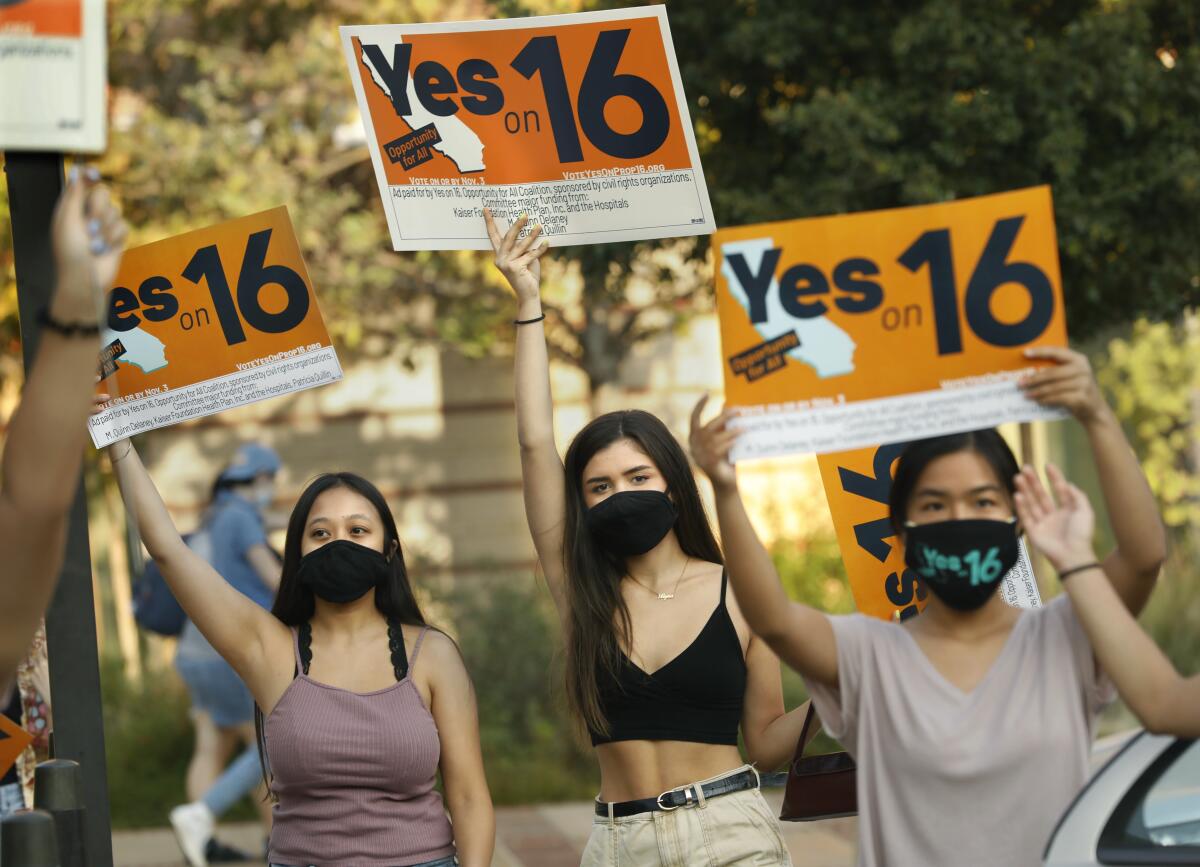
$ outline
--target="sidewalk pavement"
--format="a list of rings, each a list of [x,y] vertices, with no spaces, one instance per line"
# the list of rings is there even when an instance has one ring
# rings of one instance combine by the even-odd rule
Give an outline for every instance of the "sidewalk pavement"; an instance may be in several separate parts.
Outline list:
[[[577,867],[591,827],[591,803],[569,803],[497,808],[497,844],[492,867]],[[846,818],[813,823],[784,823],[782,827],[795,867],[851,867],[855,859],[856,818]],[[113,839],[115,867],[180,867],[182,861],[172,832],[167,829],[116,832]],[[221,825],[220,839],[254,852],[262,843],[258,825],[251,824]],[[782,791],[774,790],[764,793],[777,814],[782,798]]]

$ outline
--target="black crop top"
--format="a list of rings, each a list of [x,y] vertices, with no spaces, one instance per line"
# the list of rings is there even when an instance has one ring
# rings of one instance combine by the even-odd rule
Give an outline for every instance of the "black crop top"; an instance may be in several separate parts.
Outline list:
[[[727,576],[723,574],[719,603],[695,640],[681,653],[652,674],[647,674],[622,653],[616,678],[598,672],[600,703],[611,729],[607,737],[590,730],[592,745],[631,740],[666,740],[728,745],[736,745],[747,680],[747,671],[741,643],[726,605]]]

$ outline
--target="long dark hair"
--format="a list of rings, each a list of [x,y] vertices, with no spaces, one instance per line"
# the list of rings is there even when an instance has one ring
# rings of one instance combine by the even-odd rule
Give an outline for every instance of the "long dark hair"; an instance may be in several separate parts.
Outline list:
[[[384,553],[389,556],[390,571],[387,579],[376,587],[374,597],[375,607],[384,617],[408,625],[423,626],[427,624],[411,587],[393,514],[381,492],[370,482],[359,475],[347,472],[325,473],[314,479],[300,495],[289,518],[282,561],[280,586],[270,613],[289,626],[298,626],[310,620],[315,610],[315,597],[311,589],[300,582],[297,575],[302,557],[301,547],[313,502],[323,493],[334,488],[344,488],[354,491],[369,501],[380,516],[384,532]],[[271,776],[266,757],[263,711],[255,704],[255,728],[264,781],[270,790]]]
[[[946,455],[969,451],[980,455],[991,467],[1011,498],[1015,493],[1015,478],[1019,471],[1018,463],[1010,447],[996,429],[990,428],[914,441],[906,446],[899,458],[889,497],[889,516],[893,529],[902,536],[907,518],[907,506],[922,473],[931,462]]]
[[[583,472],[595,453],[625,438],[635,442],[662,473],[679,515],[673,527],[682,550],[692,558],[722,564],[722,554],[712,530],[686,455],[667,427],[654,415],[637,409],[607,413],[586,425],[572,441],[565,458],[566,513],[563,552],[569,608],[566,669],[567,696],[573,712],[593,731],[607,735],[608,725],[600,703],[599,677],[617,675],[622,646],[630,646],[630,617],[620,592],[620,582],[627,572],[624,559],[599,545],[586,527]]]

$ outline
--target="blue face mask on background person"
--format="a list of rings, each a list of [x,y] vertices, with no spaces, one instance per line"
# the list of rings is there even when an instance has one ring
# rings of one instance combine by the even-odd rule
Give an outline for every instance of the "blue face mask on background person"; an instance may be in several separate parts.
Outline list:
[[[905,562],[935,595],[949,607],[959,611],[971,611],[983,607],[995,592],[1004,576],[1016,565],[1020,555],[1016,518],[1006,520],[974,519],[941,521],[927,524],[906,523]]]
[[[614,494],[589,509],[585,517],[586,526],[601,545],[619,556],[637,556],[650,551],[661,541],[674,525],[678,514],[675,505],[665,493],[660,491],[627,491]]]

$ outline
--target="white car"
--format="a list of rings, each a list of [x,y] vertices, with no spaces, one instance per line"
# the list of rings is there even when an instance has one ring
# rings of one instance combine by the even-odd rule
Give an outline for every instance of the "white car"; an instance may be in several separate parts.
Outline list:
[[[1123,746],[1109,748],[1114,754],[1094,775],[1062,817],[1044,852],[1045,867],[1099,867],[1103,865],[1128,865],[1132,867],[1155,867],[1159,865],[1200,865],[1200,742],[1142,732],[1121,739]]]

